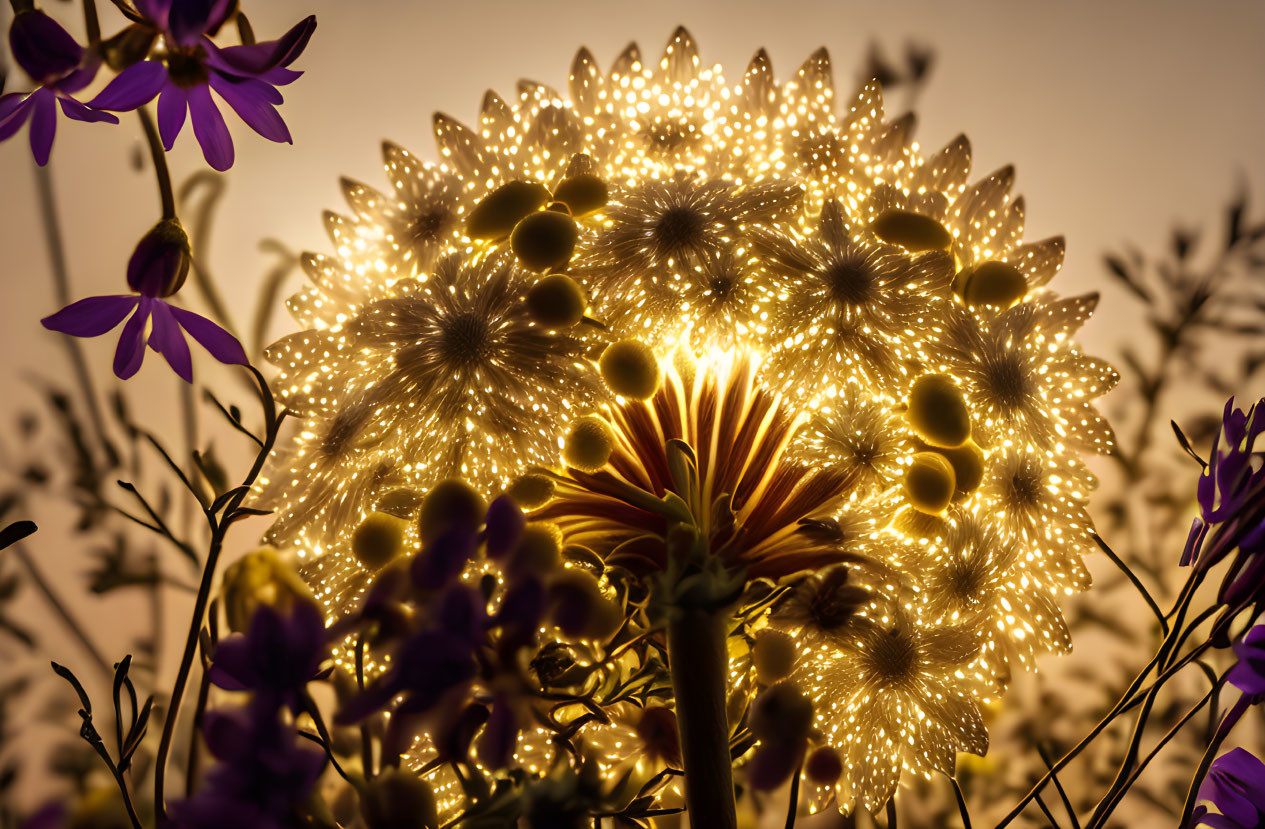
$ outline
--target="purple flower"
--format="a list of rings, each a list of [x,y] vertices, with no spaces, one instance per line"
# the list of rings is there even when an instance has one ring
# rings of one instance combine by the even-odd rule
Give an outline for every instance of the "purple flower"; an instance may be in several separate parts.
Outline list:
[[[1233,648],[1239,660],[1228,674],[1228,681],[1245,695],[1260,700],[1265,699],[1265,625],[1256,625],[1247,631],[1243,637]]]
[[[251,691],[298,712],[306,685],[316,677],[328,652],[324,620],[319,610],[308,602],[297,603],[287,616],[270,606],[262,604],[255,613],[247,632],[233,634],[220,641],[213,655],[209,676],[211,683],[228,690]]]
[[[30,145],[36,162],[43,167],[48,161],[55,135],[58,105],[66,117],[79,121],[119,123],[117,117],[84,105],[72,96],[93,81],[99,67],[99,58],[89,53],[57,22],[41,11],[29,10],[16,15],[9,29],[9,42],[14,59],[37,84],[37,88],[30,93],[11,93],[0,97],[0,141],[10,138],[30,120]]]
[[[1257,419],[1258,405],[1251,406],[1246,413],[1233,407],[1234,401],[1232,397],[1225,405],[1222,428],[1215,439],[1209,464],[1199,479],[1197,492],[1203,520],[1208,524],[1222,523],[1238,514],[1260,494],[1265,486],[1265,468],[1252,460],[1265,451],[1254,447],[1255,441],[1265,430],[1265,417]],[[1261,411],[1265,415],[1265,406],[1260,406]]]
[[[1180,563],[1205,571],[1239,550],[1227,572],[1218,595],[1218,602],[1236,608],[1259,600],[1265,583],[1265,467],[1262,463],[1265,447],[1256,447],[1256,441],[1265,430],[1265,399],[1245,411],[1234,409],[1232,398],[1225,406],[1222,429],[1216,437],[1209,463],[1198,481],[1197,494],[1201,515],[1193,522]]]
[[[146,346],[163,355],[177,375],[187,382],[192,382],[191,356],[184,334],[188,333],[221,363],[247,365],[249,360],[237,340],[215,323],[192,312],[167,303],[162,299],[178,290],[189,267],[188,238],[175,219],[163,219],[140,241],[129,262],[127,274],[129,286],[139,295],[118,295],[91,297],[76,302],[41,320],[45,328],[78,337],[94,337],[107,333],[127,318],[115,352],[114,371],[121,379],[130,378],[140,369]]]
[[[1203,805],[1196,808],[1191,826],[1205,825],[1217,829],[1258,829],[1265,824],[1265,764],[1246,750],[1237,748],[1216,758],[1198,792],[1198,799],[1214,804],[1221,814],[1212,813]]]
[[[202,733],[209,751],[220,762],[210,769],[200,788],[191,797],[171,805],[170,813],[175,829],[221,829],[226,826],[249,827],[253,829],[286,829],[295,825],[299,809],[305,805],[326,763],[325,751],[299,739],[293,726],[282,721],[276,708],[266,701],[257,700],[243,709],[207,712]]]
[[[244,122],[262,136],[278,143],[292,143],[291,135],[275,107],[284,101],[277,87],[294,82],[302,73],[287,68],[302,54],[317,24],[313,15],[295,25],[280,40],[220,48],[211,39],[236,6],[228,0],[135,0],[138,11],[152,28],[162,35],[168,50],[161,60],[146,60],[129,67],[89,105],[109,109],[137,101],[146,102],[158,96],[158,126],[164,147],[170,151],[188,116],[208,165],[221,172],[233,166],[234,146],[223,117],[209,91],[214,90]]]

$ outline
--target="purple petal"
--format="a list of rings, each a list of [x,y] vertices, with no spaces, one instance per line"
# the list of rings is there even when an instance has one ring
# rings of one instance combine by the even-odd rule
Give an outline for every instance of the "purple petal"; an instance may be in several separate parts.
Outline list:
[[[185,122],[187,110],[187,92],[168,80],[162,88],[157,107],[157,115],[160,134],[165,150],[170,151]]]
[[[180,0],[170,4],[167,23],[167,28],[175,41],[182,46],[193,46],[212,29],[212,16],[218,0]]]
[[[12,93],[0,98],[0,141],[10,138],[25,124],[31,112],[30,98],[20,93]]]
[[[485,543],[487,556],[492,559],[497,560],[508,554],[517,546],[525,525],[525,520],[521,511],[512,499],[507,496],[499,496],[489,505],[486,515]]]
[[[31,95],[32,106],[30,136],[30,144],[36,163],[40,166],[45,166],[49,158],[56,131],[56,106],[54,102],[55,95],[47,89],[39,89]]]
[[[156,24],[159,29],[166,29],[168,24],[168,16],[173,0],[134,0],[134,4],[141,15]]]
[[[218,687],[228,690],[246,690],[254,684],[250,646],[247,636],[238,632],[224,638],[216,646],[208,676],[209,681]]]
[[[280,40],[208,50],[208,64],[232,74],[257,76],[279,67],[286,67],[299,57],[305,49],[316,26],[316,16],[310,16],[294,26]]]
[[[64,114],[71,119],[87,123],[104,122],[118,124],[118,118],[111,113],[96,111],[73,99],[59,96],[58,101]]]
[[[202,148],[205,160],[214,169],[220,172],[226,171],[232,166],[234,159],[233,143],[222,115],[211,98],[208,85],[190,87],[187,91],[189,107],[194,133]]]
[[[95,78],[101,64],[100,58],[92,57],[80,67],[63,78],[48,86],[64,94],[75,94],[91,83]]]
[[[303,72],[282,67],[278,67],[255,76],[259,79],[275,87],[288,85],[292,83],[302,76]]]
[[[192,369],[190,352],[180,326],[172,315],[170,306],[166,303],[155,299],[153,307],[153,326],[149,341],[150,347],[164,356],[177,375],[186,382],[192,382]]]
[[[78,337],[94,337],[105,333],[116,327],[138,303],[140,297],[127,295],[116,295],[85,298],[69,305],[54,314],[42,319],[41,323],[46,329]]]
[[[70,72],[78,66],[83,56],[83,49],[67,31],[51,17],[40,11],[28,11],[16,15],[9,29],[9,40],[14,59],[36,81],[43,84]]]
[[[173,306],[169,306],[171,312],[182,328],[187,332],[218,361],[225,364],[249,365],[249,359],[239,342],[229,333],[213,322],[190,311]]]
[[[125,69],[108,84],[101,92],[88,103],[90,107],[118,111],[130,111],[152,100],[163,88],[167,80],[167,70],[160,61],[142,61]]]
[[[146,323],[150,315],[152,301],[148,298],[140,297],[136,310],[123,328],[116,351],[113,367],[116,375],[121,379],[128,379],[138,371],[144,359],[144,338]]]
[[[253,79],[243,79],[236,81],[213,71],[210,77],[210,84],[232,108],[244,122],[262,136],[277,143],[293,143],[288,128],[273,105],[280,96],[274,88],[263,82]]]

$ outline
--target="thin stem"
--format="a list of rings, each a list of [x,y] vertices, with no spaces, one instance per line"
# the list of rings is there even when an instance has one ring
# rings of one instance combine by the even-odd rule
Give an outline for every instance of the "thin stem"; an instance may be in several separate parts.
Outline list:
[[[886,814],[887,820],[886,829],[898,829],[898,815],[894,796],[888,799],[886,806]]]
[[[1055,829],[1059,826],[1058,822],[1040,795],[1037,795],[1035,799],[1038,806],[1046,817],[1049,822],[1051,827]]]
[[[179,670],[176,677],[155,761],[155,810],[161,826],[166,820],[164,789],[167,763],[181,702],[189,677],[218,561],[227,531],[237,516],[237,511],[263,466],[275,441],[284,413],[278,415],[272,395],[263,376],[252,366],[247,366],[257,384],[265,419],[266,433],[264,444],[237,494],[230,499],[219,519],[207,510],[206,516],[211,528],[211,537]]]
[[[372,779],[375,773],[373,766],[373,748],[371,732],[367,721],[362,721],[360,725],[362,772],[366,779]],[[365,637],[363,631],[358,635],[355,653],[355,676],[359,692],[363,693],[365,688],[364,660],[365,650]]]
[[[97,10],[95,0],[83,0],[83,6],[87,39],[90,45],[95,45],[101,41],[101,32],[99,19]]]
[[[1101,550],[1129,580],[1146,602],[1157,619],[1165,636],[1170,632],[1168,622],[1163,612],[1150,593],[1134,573],[1105,542],[1096,532],[1090,535]]]
[[[1195,717],[1214,697],[1225,680],[1222,676],[1197,704],[1190,709],[1161,739],[1153,749],[1141,762],[1118,792],[1109,800],[1105,800],[1100,817],[1088,825],[1087,829],[1096,829],[1105,825],[1106,821],[1117,806],[1125,794],[1132,786],[1148,765],[1191,719]]]
[[[1052,774],[1051,778],[1060,797],[1066,811],[1073,825],[1074,829],[1080,829],[1080,825],[1075,810],[1068,797],[1065,790],[1056,774]],[[1047,768],[1052,768],[1050,760],[1044,748],[1039,745],[1037,747],[1038,754]]]
[[[783,829],[793,829],[796,821],[800,780],[803,766],[802,761],[793,773],[789,796],[787,816]]]
[[[962,791],[958,782],[954,776],[949,778],[953,788],[959,812],[963,822],[963,829],[972,829],[971,821],[968,808]]]
[[[1201,760],[1200,764],[1191,782],[1178,826],[1185,827],[1188,823],[1197,801],[1199,788],[1222,744],[1250,704],[1250,698],[1244,694],[1223,719]]]
[[[67,628],[88,654],[105,677],[111,677],[113,672],[109,662],[89,637],[84,629],[57,595],[36,564],[25,544],[18,541],[10,548],[26,568],[32,581],[43,595],[48,603],[62,620]]]
[[[150,150],[160,194],[162,219],[176,219],[176,209],[174,192],[163,146],[152,116],[146,106],[140,106],[137,111],[143,127]]]

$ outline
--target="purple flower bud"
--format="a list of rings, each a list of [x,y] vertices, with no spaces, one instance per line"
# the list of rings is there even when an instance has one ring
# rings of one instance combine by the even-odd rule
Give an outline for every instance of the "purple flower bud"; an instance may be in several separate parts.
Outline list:
[[[15,17],[9,30],[9,42],[15,60],[39,85],[47,85],[66,75],[78,67],[83,57],[83,49],[63,27],[42,11],[24,11]]]
[[[504,693],[497,693],[493,705],[492,712],[478,740],[477,749],[478,759],[485,765],[493,769],[505,768],[509,764],[520,728],[518,717],[511,699]]]
[[[191,262],[191,252],[188,237],[177,219],[171,218],[159,221],[139,242],[130,258],[127,270],[127,280],[130,288],[146,297],[159,298],[170,296],[177,292],[185,282]]]
[[[778,741],[758,745],[747,768],[747,779],[751,787],[758,791],[769,791],[775,789],[787,780],[795,770],[805,747],[805,741]]]
[[[525,527],[525,520],[517,504],[509,496],[499,496],[489,505],[486,515],[485,542],[486,553],[489,559],[499,560],[514,550]]]

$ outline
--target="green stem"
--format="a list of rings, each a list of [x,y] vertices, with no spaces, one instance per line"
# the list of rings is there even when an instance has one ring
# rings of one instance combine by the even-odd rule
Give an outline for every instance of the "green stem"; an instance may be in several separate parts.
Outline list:
[[[147,106],[141,106],[137,110],[149,147],[159,189],[163,219],[176,219],[175,197],[165,153],[157,128]]]
[[[684,763],[686,806],[692,825],[706,826],[710,829],[736,829],[737,824],[727,719],[725,691],[728,671],[727,618],[725,614],[698,610],[681,610],[673,613],[668,625],[667,636],[679,735]]]

